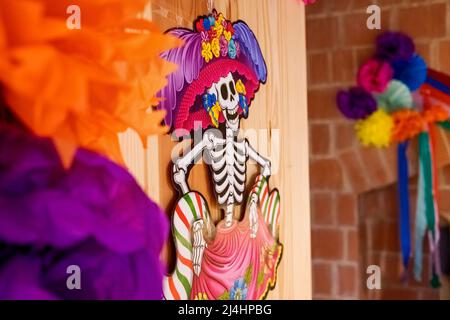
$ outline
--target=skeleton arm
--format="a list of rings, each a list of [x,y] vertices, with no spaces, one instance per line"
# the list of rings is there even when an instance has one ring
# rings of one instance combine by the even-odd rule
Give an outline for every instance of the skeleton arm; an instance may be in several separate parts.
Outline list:
[[[262,156],[249,144],[248,140],[245,141],[246,152],[249,157],[250,158],[255,161],[260,165],[262,169],[261,174],[266,178],[270,177],[271,173],[271,164],[270,160],[267,159]]]
[[[197,162],[204,149],[206,148],[210,149],[214,145],[215,141],[214,135],[206,133],[203,137],[202,141],[194,146],[187,154],[180,158],[174,161],[173,169],[173,175],[174,181],[180,188],[183,194],[189,193],[189,188],[187,182],[187,178],[188,168]]]
[[[196,145],[184,156],[174,161],[173,170],[173,176],[174,180],[180,187],[183,194],[189,193],[189,188],[187,182],[187,176],[188,168],[196,162],[197,162],[202,153],[205,148],[209,149],[213,148],[216,142],[214,135],[206,133],[203,137],[202,141]],[[193,249],[192,256],[194,273],[198,276],[200,276],[202,259],[204,250],[207,245],[203,233],[204,221],[200,219],[192,223],[192,233]]]

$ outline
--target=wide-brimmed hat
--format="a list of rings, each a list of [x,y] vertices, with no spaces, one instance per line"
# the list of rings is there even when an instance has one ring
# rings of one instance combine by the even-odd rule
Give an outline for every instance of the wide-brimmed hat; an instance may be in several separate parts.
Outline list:
[[[190,132],[197,129],[205,129],[225,121],[222,114],[216,114],[217,121],[214,120],[209,111],[205,106],[204,96],[208,88],[231,72],[241,88],[240,93],[247,109],[261,83],[265,83],[267,76],[266,64],[256,37],[246,23],[239,21],[232,23],[215,11],[211,15],[199,17],[194,23],[193,30],[182,28],[170,29],[168,33],[185,41],[183,46],[162,53],[163,58],[178,65],[178,69],[168,77],[168,85],[158,94],[161,99],[159,108],[168,111],[164,122],[173,129],[184,129]],[[239,107],[239,114],[247,113]]]

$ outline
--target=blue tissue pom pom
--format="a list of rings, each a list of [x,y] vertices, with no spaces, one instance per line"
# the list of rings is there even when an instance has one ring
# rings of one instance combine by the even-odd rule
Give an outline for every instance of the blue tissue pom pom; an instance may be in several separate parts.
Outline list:
[[[416,91],[426,81],[427,75],[427,65],[424,59],[420,55],[416,54],[410,59],[406,61],[398,61],[391,63],[394,70],[394,78],[402,82],[412,91]]]

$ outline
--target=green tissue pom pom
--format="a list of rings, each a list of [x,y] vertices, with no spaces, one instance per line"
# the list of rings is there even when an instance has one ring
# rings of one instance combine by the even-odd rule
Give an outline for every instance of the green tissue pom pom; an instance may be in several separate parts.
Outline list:
[[[377,96],[378,107],[381,108],[390,113],[400,110],[400,109],[411,108],[413,107],[413,99],[410,91],[408,87],[400,81],[396,80],[390,81],[386,90],[381,94]]]

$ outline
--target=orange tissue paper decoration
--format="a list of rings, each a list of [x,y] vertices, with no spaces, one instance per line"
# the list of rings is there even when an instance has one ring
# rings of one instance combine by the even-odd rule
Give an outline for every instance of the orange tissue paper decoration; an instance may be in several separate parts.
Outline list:
[[[0,0],[0,81],[3,96],[8,106],[18,119],[38,135],[52,138],[64,164],[68,167],[78,147],[83,147],[100,153],[119,163],[123,164],[117,134],[131,128],[137,131],[145,146],[146,136],[164,133],[169,129],[161,125],[165,113],[150,108],[158,103],[156,93],[166,85],[166,76],[175,70],[176,66],[160,58],[160,53],[180,45],[180,40],[162,33],[154,24],[138,18],[148,0],[80,0],[75,1],[80,9],[80,29],[71,29],[65,24],[70,15],[66,9],[75,2],[69,0]]]
[[[392,141],[399,142],[403,142],[414,137],[424,130],[424,123],[422,117],[420,113],[414,110],[408,109],[402,109],[402,110],[392,113],[392,117],[394,122],[394,127],[392,131]]]
[[[423,116],[425,122],[430,123],[440,122],[448,120],[449,115],[448,110],[447,108],[441,105],[433,105],[429,107],[427,107],[423,112]]]

